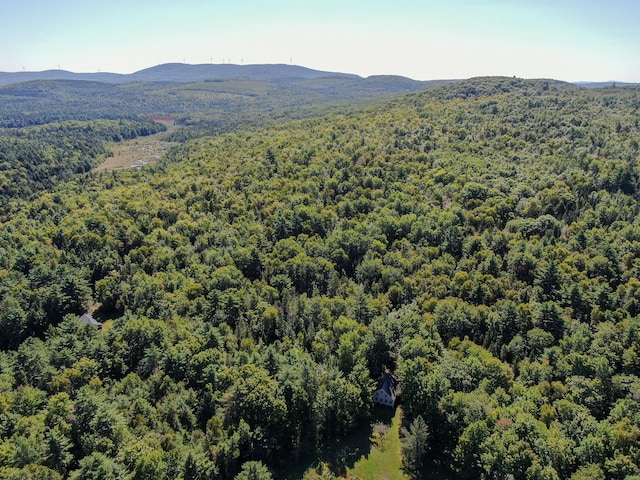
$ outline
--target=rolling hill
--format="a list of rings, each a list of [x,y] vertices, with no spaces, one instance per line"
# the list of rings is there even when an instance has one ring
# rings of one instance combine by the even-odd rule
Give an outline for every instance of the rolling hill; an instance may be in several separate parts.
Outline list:
[[[398,76],[375,76],[364,78],[353,75],[319,71],[291,65],[201,65],[167,64],[154,67],[129,75],[101,74],[76,74],[64,71],[30,72],[7,74],[0,73],[0,128],[16,128],[55,121],[129,118],[133,116],[172,116],[184,125],[198,126],[200,132],[212,134],[230,130],[241,125],[253,127],[268,121],[306,117],[320,114],[328,109],[344,108],[346,104],[367,103],[392,96],[426,89],[444,82],[421,82]]]
[[[295,65],[275,64],[242,65],[228,64],[202,64],[194,65],[179,63],[167,63],[148,68],[129,74],[121,74],[101,72],[95,73],[76,73],[64,70],[50,70],[39,72],[0,72],[0,85],[6,85],[37,80],[75,80],[92,81],[115,84],[139,82],[189,83],[218,79],[226,79],[235,78],[269,82],[281,85],[288,85],[306,80],[329,79],[337,79],[366,80],[357,75],[344,73],[321,71]],[[416,81],[403,77],[388,77],[385,83],[391,82],[394,86],[401,82],[407,89],[418,90],[425,82]],[[374,81],[376,77],[369,77]]]

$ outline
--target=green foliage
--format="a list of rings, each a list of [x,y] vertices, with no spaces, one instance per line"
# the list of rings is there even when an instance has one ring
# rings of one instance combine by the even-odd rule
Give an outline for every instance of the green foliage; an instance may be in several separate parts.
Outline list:
[[[270,480],[273,478],[267,467],[260,462],[250,461],[252,462],[245,462],[242,467],[241,471],[234,478],[234,480]]]
[[[402,443],[403,465],[406,470],[415,474],[421,471],[424,462],[424,458],[428,450],[429,431],[426,423],[419,414],[412,422],[408,430],[403,439]]]
[[[99,164],[108,152],[108,143],[156,133],[165,129],[164,125],[152,122],[119,119],[114,120],[72,121],[52,122],[45,125],[19,129],[0,129],[0,206],[4,206],[11,197],[26,197],[36,192],[54,187],[58,182],[71,179],[74,175],[88,172]]]
[[[280,466],[281,459],[295,461],[347,434],[370,414],[374,380],[388,370],[396,371],[405,424],[405,466],[417,471],[427,455],[461,478],[620,478],[637,475],[640,434],[639,324],[640,258],[637,88],[586,90],[560,83],[491,78],[455,83],[371,107],[186,142],[153,168],[62,180],[33,195],[6,199],[0,226],[0,473],[9,478],[232,478]],[[101,330],[79,322],[78,316],[88,308],[105,324]],[[59,131],[52,127],[30,127],[43,146]],[[63,147],[73,157],[86,147]],[[22,137],[10,137],[7,144],[17,146]]]

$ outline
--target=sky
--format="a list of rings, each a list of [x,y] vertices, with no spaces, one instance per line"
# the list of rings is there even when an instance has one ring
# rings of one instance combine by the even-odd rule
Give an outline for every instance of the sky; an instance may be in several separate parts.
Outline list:
[[[363,76],[387,74],[403,75],[418,80],[471,78],[475,76],[502,75],[526,78],[551,78],[569,81],[615,81],[640,82],[640,0],[438,0],[42,0],[0,1],[0,71],[10,72],[61,69],[77,72],[99,72],[130,73],[162,63],[181,62],[192,64],[215,63],[251,64],[280,63],[300,65],[314,69],[357,74]]]

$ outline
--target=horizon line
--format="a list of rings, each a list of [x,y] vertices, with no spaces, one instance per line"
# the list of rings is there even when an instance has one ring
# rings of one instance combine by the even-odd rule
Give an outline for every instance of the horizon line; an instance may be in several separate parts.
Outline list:
[[[630,85],[639,85],[640,81],[619,80],[615,79],[599,80],[565,80],[561,78],[544,76],[526,77],[494,74],[482,75],[474,75],[467,77],[435,77],[424,80],[420,80],[400,74],[388,73],[373,74],[366,76],[354,73],[338,71],[331,71],[297,64],[281,62],[275,63],[211,63],[207,62],[203,63],[189,63],[176,61],[157,64],[127,73],[111,71],[103,71],[99,68],[95,71],[77,71],[64,69],[57,65],[58,68],[52,68],[41,70],[26,70],[10,71],[0,71],[0,74],[11,75],[30,75],[48,72],[55,72],[66,73],[76,75],[89,75],[106,76],[104,75],[130,76],[158,67],[170,65],[193,67],[198,67],[202,66],[211,67],[218,67],[229,66],[243,68],[255,66],[279,66],[297,68],[302,68],[321,72],[354,76],[366,79],[366,78],[379,76],[395,76],[407,78],[411,80],[422,82],[439,81],[465,80],[475,78],[492,77],[519,78],[529,80],[554,80],[574,84],[592,83],[599,84],[616,83]]]

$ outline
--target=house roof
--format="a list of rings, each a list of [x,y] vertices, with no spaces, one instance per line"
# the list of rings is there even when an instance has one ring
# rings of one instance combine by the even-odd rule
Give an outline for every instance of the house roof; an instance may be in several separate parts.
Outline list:
[[[79,318],[83,323],[96,326],[102,326],[102,323],[101,323],[96,320],[90,315],[86,313],[85,313]]]
[[[395,399],[396,395],[395,389],[396,391],[397,379],[390,373],[385,373],[378,381],[377,390],[382,390],[390,396],[391,398]]]

